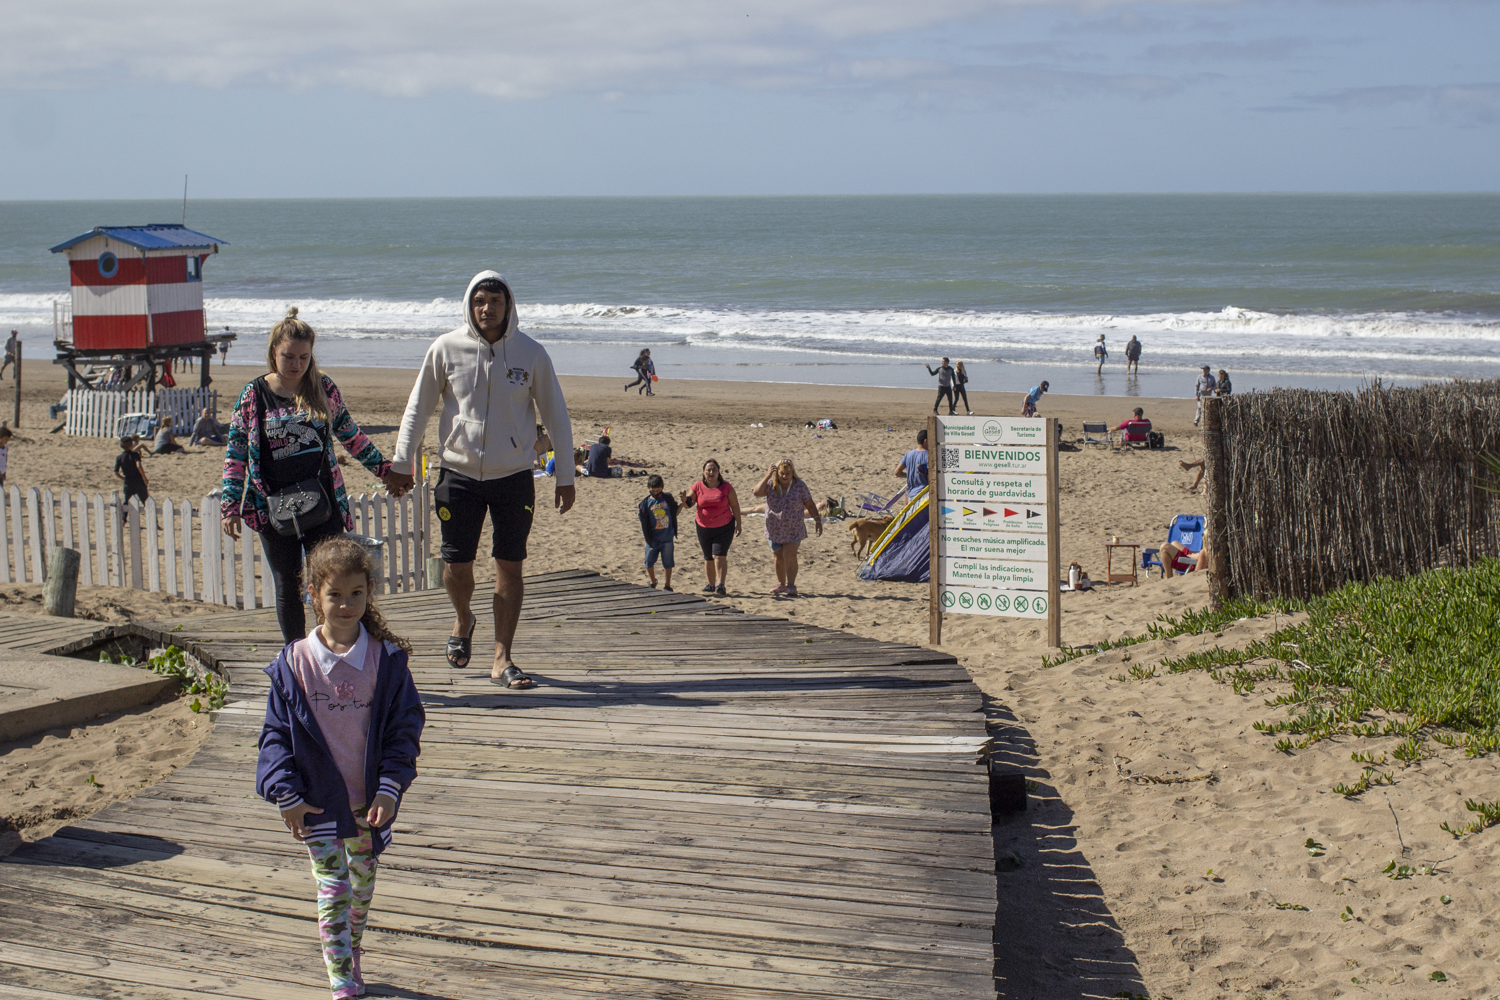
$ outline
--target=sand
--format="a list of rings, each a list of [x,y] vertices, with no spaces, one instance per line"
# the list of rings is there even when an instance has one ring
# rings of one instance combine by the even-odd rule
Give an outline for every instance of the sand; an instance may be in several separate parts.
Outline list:
[[[949,615],[943,640],[992,699],[999,751],[1038,782],[1031,810],[996,829],[1002,871],[1001,972],[1007,996],[1076,996],[1136,991],[1154,996],[1408,997],[1458,987],[1457,996],[1484,996],[1496,987],[1488,936],[1496,899],[1476,876],[1490,859],[1494,832],[1455,843],[1437,824],[1467,820],[1462,799],[1500,797],[1494,768],[1451,751],[1397,772],[1395,785],[1347,802],[1330,787],[1359,775],[1350,749],[1388,751],[1393,741],[1330,742],[1289,756],[1251,726],[1274,715],[1264,690],[1241,695],[1199,673],[1143,681],[1114,679],[1129,669],[1211,643],[1243,643],[1277,624],[1250,621],[1217,635],[1150,643],[1043,669],[1041,626],[1018,620]],[[716,457],[745,498],[770,462],[788,456],[818,498],[899,489],[895,468],[931,409],[930,392],[746,383],[661,382],[653,399],[623,392],[621,379],[564,378],[578,441],[609,431],[616,456],[662,476],[673,492],[687,487],[707,457]],[[1159,544],[1173,515],[1204,511],[1176,463],[1200,456],[1190,401],[1048,396],[1040,407],[1077,440],[1083,420],[1124,421],[1138,404],[1168,439],[1165,452],[1083,449],[1062,454],[1062,555],[1101,577],[1106,539]],[[894,641],[926,643],[927,586],[859,582],[846,528],[836,525],[803,545],[797,600],[769,596],[776,577],[759,518],[749,518],[730,555],[730,606]],[[645,583],[636,505],[645,492],[643,479],[580,480],[575,511],[560,518],[540,496],[527,572],[582,568]],[[12,446],[10,483],[108,490],[117,445],[37,432],[61,384],[29,369],[25,437]],[[1063,640],[1077,646],[1142,632],[1154,618],[1206,604],[1205,580],[1189,577],[1063,596]],[[330,371],[364,429],[389,453],[412,373],[354,369]],[[217,484],[223,449],[146,459],[154,494],[198,498]],[[677,589],[697,592],[704,578],[690,523],[678,543]],[[1020,394],[975,392],[971,400],[978,414],[1017,414]],[[1394,881],[1380,872],[1392,860],[1437,872]],[[219,385],[238,388],[250,369],[219,370]],[[354,489],[373,488],[371,476],[345,466]],[[815,432],[802,425],[828,416],[839,430]],[[1324,846],[1316,858],[1303,846],[1309,836]],[[1447,988],[1428,981],[1439,969],[1451,979]],[[144,768],[125,781],[153,780]]]

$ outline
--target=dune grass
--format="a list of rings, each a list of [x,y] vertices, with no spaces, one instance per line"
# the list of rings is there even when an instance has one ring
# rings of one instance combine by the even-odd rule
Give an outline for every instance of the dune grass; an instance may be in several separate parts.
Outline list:
[[[1279,682],[1266,707],[1287,709],[1283,717],[1254,724],[1258,731],[1279,737],[1275,748],[1291,753],[1332,737],[1405,737],[1390,753],[1354,752],[1350,758],[1364,766],[1359,778],[1332,790],[1350,798],[1396,779],[1383,765],[1407,767],[1435,754],[1428,740],[1476,757],[1500,751],[1500,560],[1485,559],[1468,568],[1441,568],[1410,577],[1349,584],[1331,593],[1305,601],[1236,601],[1214,610],[1161,619],[1144,634],[1100,649],[1223,627],[1233,620],[1273,612],[1305,612],[1306,619],[1240,648],[1217,648],[1134,668],[1119,681],[1202,670],[1244,695],[1269,682]],[[1500,803],[1469,801],[1465,805],[1478,818],[1459,827],[1443,826],[1455,836],[1471,834],[1500,822]]]

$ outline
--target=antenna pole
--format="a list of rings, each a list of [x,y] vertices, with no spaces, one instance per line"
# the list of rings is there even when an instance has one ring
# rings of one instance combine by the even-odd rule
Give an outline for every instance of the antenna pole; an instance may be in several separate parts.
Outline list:
[[[184,174],[184,188],[182,212],[182,223],[184,227],[186,224],[187,202],[188,180],[188,174]]]

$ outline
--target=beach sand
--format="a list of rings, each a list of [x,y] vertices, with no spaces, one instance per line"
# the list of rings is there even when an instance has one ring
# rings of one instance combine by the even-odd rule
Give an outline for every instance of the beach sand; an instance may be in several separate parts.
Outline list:
[[[1136,969],[1150,996],[1408,997],[1440,989],[1427,978],[1441,969],[1466,998],[1494,992],[1493,891],[1480,885],[1495,834],[1454,842],[1437,824],[1467,820],[1462,799],[1500,797],[1493,767],[1452,750],[1395,773],[1396,784],[1347,801],[1330,788],[1359,776],[1350,749],[1389,752],[1395,740],[1331,741],[1291,755],[1278,752],[1252,724],[1276,716],[1264,688],[1243,695],[1199,672],[1147,680],[1115,679],[1131,669],[1213,644],[1247,642],[1278,623],[1251,621],[1212,635],[1161,641],[1084,657],[1047,670],[1040,624],[980,616],[949,615],[942,648],[957,655],[992,701],[999,752],[1038,782],[1030,810],[996,828],[1002,859],[1000,961],[1005,996],[1086,996],[1093,977]],[[716,457],[748,506],[750,490],[772,461],[790,457],[816,497],[893,492],[903,481],[892,472],[931,409],[931,392],[739,382],[660,382],[654,399],[621,392],[625,379],[563,378],[578,442],[610,430],[615,456],[662,476],[673,493],[689,486],[705,458]],[[1176,463],[1200,457],[1190,400],[1048,396],[1039,412],[1062,419],[1067,439],[1078,440],[1084,419],[1121,423],[1138,404],[1167,437],[1165,452],[1082,449],[1061,455],[1061,555],[1103,578],[1103,543],[1111,536],[1156,545],[1174,514],[1204,512]],[[730,606],[892,641],[925,644],[928,634],[927,586],[858,581],[847,528],[838,524],[802,545],[800,599],[773,598],[774,570],[761,519],[751,517],[730,556]],[[550,509],[550,481],[541,480],[527,572],[581,568],[644,584],[637,504],[646,491],[644,479],[579,480],[577,507],[563,518]],[[12,445],[8,483],[109,490],[117,444],[46,434],[45,404],[59,395],[61,379],[30,367],[24,435]],[[1143,632],[1154,619],[1206,604],[1205,580],[1189,577],[1062,595],[1064,644],[1083,645]],[[330,370],[357,419],[388,455],[413,374],[401,370]],[[146,459],[154,495],[198,498],[217,484],[223,449]],[[685,519],[677,546],[676,589],[697,593],[704,579],[690,520]],[[1017,415],[1020,394],[973,392],[975,413]],[[1437,872],[1394,881],[1381,872],[1389,860]],[[233,393],[252,369],[216,369],[218,385]],[[353,489],[372,489],[373,476],[344,467]],[[840,429],[815,433],[802,425],[826,417]],[[0,383],[0,411],[7,407],[10,382]],[[1303,844],[1310,836],[1323,846],[1315,858]]]

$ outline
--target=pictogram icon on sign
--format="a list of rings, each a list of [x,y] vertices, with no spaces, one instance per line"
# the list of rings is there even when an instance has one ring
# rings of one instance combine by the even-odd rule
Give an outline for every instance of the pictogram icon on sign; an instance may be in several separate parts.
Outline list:
[[[1023,596],[1017,596],[1013,602],[1014,607],[1017,612],[1024,613],[1028,610],[1028,599]]]
[[[1005,595],[997,595],[994,602],[996,609],[1003,612],[1009,609],[1010,603],[1009,597]]]
[[[988,610],[991,606],[991,598],[987,595],[981,594],[977,599],[978,607],[982,610]]]
[[[1046,599],[1041,597],[1033,598],[1032,606],[1034,611],[1039,614],[1046,613],[1048,605]]]
[[[944,607],[952,607],[955,601],[954,594],[950,591],[944,591],[941,598],[941,601]]]
[[[960,607],[967,608],[972,607],[973,603],[973,596],[969,593],[965,592],[960,595],[959,600]]]

